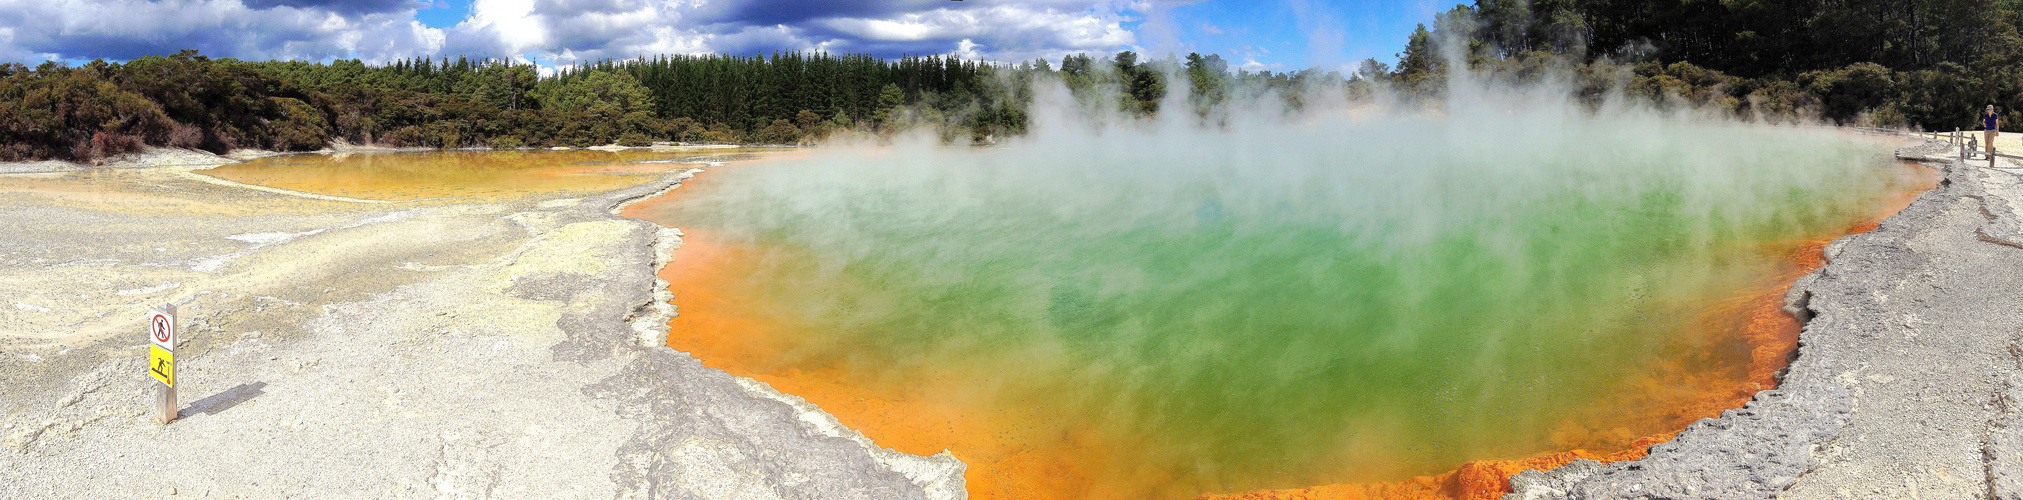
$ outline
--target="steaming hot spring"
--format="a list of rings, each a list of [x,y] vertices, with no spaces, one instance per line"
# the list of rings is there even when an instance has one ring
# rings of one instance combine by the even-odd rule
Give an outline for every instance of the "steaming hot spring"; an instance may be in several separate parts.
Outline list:
[[[668,343],[712,365],[808,399],[886,447],[923,455],[949,450],[969,464],[968,487],[979,498],[1183,498],[1201,493],[1404,479],[1451,470],[1463,462],[1577,449],[1616,453],[1738,404],[1773,383],[1796,326],[1774,321],[1776,303],[1805,243],[1842,234],[1905,182],[1881,145],[1837,131],[1691,120],[1625,105],[1588,111],[1560,100],[1489,93],[1457,97],[1437,114],[1375,110],[1284,119],[1275,111],[1200,119],[1182,112],[1154,122],[1084,119],[1072,111],[1037,115],[1033,134],[990,148],[942,147],[924,139],[891,146],[831,147],[712,169],[677,191],[627,212],[687,232],[665,272],[678,310]]]

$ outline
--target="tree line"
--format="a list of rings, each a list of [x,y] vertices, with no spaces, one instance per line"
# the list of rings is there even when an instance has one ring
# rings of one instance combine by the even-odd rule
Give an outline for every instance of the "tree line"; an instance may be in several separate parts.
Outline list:
[[[1971,124],[1980,106],[1993,103],[2007,110],[2023,108],[2023,40],[2018,34],[2020,0],[1478,0],[1445,11],[1407,37],[1396,67],[1368,59],[1349,75],[1314,68],[1289,72],[1233,70],[1218,54],[1150,58],[1133,52],[990,64],[937,55],[885,60],[869,56],[786,52],[768,56],[682,55],[582,63],[544,75],[532,64],[496,59],[409,59],[374,65],[355,60],[251,62],[209,57],[190,51],[117,63],[0,65],[0,161],[52,159],[87,160],[158,146],[223,151],[244,147],[303,152],[338,142],[431,148],[639,145],[662,141],[792,144],[839,136],[877,136],[926,127],[950,142],[984,142],[1026,132],[1037,82],[1059,82],[1085,110],[1129,118],[1188,112],[1210,126],[1222,123],[1233,103],[1272,100],[1295,112],[1314,102],[1352,102],[1390,94],[1408,102],[1438,102],[1455,67],[1513,83],[1571,76],[1576,97],[1594,104],[1624,94],[1657,104],[1716,110],[1751,119],[1950,129]]]
[[[80,161],[137,151],[149,145],[224,152],[241,148],[299,151],[321,149],[333,141],[398,147],[507,148],[617,144],[639,147],[657,141],[795,144],[842,134],[873,136],[928,126],[950,141],[984,141],[1025,132],[1035,79],[1059,78],[1075,95],[1112,104],[1120,113],[1142,117],[1156,112],[1169,74],[1180,71],[1178,60],[1142,61],[1128,50],[1109,57],[1067,56],[1057,72],[1047,60],[998,65],[934,55],[887,60],[861,55],[782,53],[769,56],[686,55],[584,63],[541,76],[535,65],[496,59],[410,59],[372,66],[357,60],[247,62],[184,51],[176,55],[143,57],[123,63],[96,61],[74,67],[53,61],[31,68],[18,64],[0,65],[0,161],[59,159]],[[1295,79],[1270,73],[1227,75],[1219,57],[1190,55],[1193,75],[1215,74],[1217,80],[1287,86]]]
[[[2023,40],[2018,34],[2020,0],[1479,0],[1438,14],[1431,30],[1422,25],[1410,36],[1397,68],[1366,60],[1358,74],[1384,81],[1413,95],[1437,95],[1449,65],[1464,64],[1476,71],[1522,80],[1552,68],[1572,68],[1583,98],[1596,99],[1614,89],[1661,104],[1707,107],[1744,117],[1774,121],[1818,120],[1845,125],[1902,126],[1944,131],[1973,125],[1981,108],[1992,103],[2009,113],[2023,108]]]
[[[681,56],[579,65],[542,77],[533,65],[494,59],[413,59],[372,66],[352,59],[328,63],[236,61],[184,51],[176,55],[143,57],[123,63],[96,61],[74,67],[53,61],[31,68],[18,64],[0,65],[0,161],[53,159],[85,160],[136,151],[148,145],[222,151],[244,148],[296,151],[320,149],[332,141],[404,147],[492,147],[642,145],[658,140],[793,143],[838,129],[876,130],[900,125],[904,114],[930,110],[949,112],[982,106],[996,113],[966,113],[968,124],[994,134],[1023,127],[1022,106],[984,84],[997,67],[933,55],[888,61],[862,56],[777,54],[772,57]]]

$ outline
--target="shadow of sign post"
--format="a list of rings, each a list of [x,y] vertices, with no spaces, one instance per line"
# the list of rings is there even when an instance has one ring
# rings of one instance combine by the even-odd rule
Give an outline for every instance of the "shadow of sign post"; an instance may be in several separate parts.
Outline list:
[[[263,394],[263,388],[267,385],[264,381],[254,383],[242,384],[202,399],[192,402],[185,412],[192,414],[200,413],[208,415],[215,415]]]

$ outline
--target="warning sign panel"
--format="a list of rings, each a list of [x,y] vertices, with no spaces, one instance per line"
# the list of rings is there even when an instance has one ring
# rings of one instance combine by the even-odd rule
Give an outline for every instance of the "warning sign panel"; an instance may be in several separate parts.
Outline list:
[[[173,352],[175,344],[174,332],[175,321],[172,313],[156,309],[150,311],[148,324],[151,344],[169,351]]]
[[[148,367],[149,374],[169,387],[174,387],[174,364],[175,328],[176,322],[173,312],[153,308],[148,315],[148,332],[150,341]]]
[[[150,345],[149,352],[148,371],[153,377],[169,387],[174,387],[174,364],[173,353],[156,346]]]

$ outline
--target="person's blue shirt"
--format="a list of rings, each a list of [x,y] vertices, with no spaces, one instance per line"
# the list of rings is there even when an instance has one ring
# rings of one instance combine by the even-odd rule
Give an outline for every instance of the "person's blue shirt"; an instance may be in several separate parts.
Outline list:
[[[1984,113],[1985,130],[1994,131],[1992,130],[1997,130],[1997,124],[1999,115],[1995,113]]]

